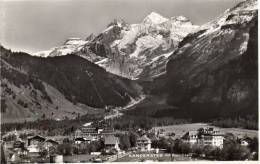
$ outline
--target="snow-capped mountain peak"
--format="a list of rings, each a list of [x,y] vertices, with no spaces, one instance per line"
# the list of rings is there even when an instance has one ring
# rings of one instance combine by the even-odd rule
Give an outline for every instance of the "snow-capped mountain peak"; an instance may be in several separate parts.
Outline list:
[[[79,38],[68,38],[62,46],[52,48],[52,49],[45,51],[35,52],[37,53],[32,54],[33,56],[44,57],[58,56],[62,56],[76,52],[80,51],[88,42],[88,41],[83,40]]]
[[[63,45],[53,48],[48,51],[40,52],[33,55],[43,57],[61,56],[71,54],[76,54],[104,68],[109,72],[132,79],[136,79],[140,76],[144,77],[157,75],[163,73],[169,56],[176,49],[180,41],[190,33],[194,32],[197,27],[193,25],[185,16],[178,16],[170,19],[166,18],[155,12],[152,12],[146,16],[142,22],[137,24],[129,24],[121,19],[115,19],[109,23],[106,29],[96,36],[91,35],[84,40],[77,38],[70,38],[65,41]],[[144,69],[149,70],[149,72],[143,73]]]
[[[164,22],[168,21],[170,20],[166,18],[155,12],[151,12],[148,16],[147,15],[143,21],[143,23],[147,24],[145,23],[152,24],[160,24]]]

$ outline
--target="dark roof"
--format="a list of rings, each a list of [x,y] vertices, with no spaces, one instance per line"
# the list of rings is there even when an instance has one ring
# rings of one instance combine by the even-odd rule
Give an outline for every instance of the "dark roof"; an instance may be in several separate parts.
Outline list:
[[[105,145],[113,145],[117,143],[119,143],[119,139],[116,137],[112,135],[111,136],[107,136],[103,139],[105,139]]]
[[[29,137],[28,140],[39,140],[43,141],[47,140],[43,137],[39,135],[34,135],[36,136]]]
[[[75,138],[75,141],[80,141],[84,142],[86,140],[82,137],[77,137],[79,138]]]
[[[48,139],[44,142],[49,142],[53,144],[60,144],[58,142],[52,139]]]

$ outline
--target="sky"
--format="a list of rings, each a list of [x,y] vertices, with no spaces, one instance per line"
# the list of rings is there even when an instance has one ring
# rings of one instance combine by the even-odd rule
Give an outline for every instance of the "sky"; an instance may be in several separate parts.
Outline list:
[[[140,23],[150,12],[156,12],[165,17],[171,18],[170,17],[182,15],[190,19],[195,24],[200,25],[209,21],[215,18],[227,9],[232,7],[242,0],[0,0],[0,44],[15,51],[23,51],[31,53],[43,50],[47,50],[53,47],[63,44],[67,38],[74,37],[78,37],[84,39],[92,33],[97,34],[105,29],[110,22],[117,18],[123,19],[128,23]]]

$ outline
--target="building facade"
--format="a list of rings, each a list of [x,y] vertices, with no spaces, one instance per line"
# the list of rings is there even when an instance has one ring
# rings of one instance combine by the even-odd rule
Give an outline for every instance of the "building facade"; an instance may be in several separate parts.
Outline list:
[[[119,144],[119,138],[114,136],[115,135],[108,135],[110,136],[106,136],[104,137],[104,141],[105,149],[108,150],[113,150],[113,149],[118,151],[120,150],[119,146],[120,142]]]
[[[135,144],[137,144],[137,148],[142,151],[150,151],[151,149],[151,142],[152,144],[151,140],[152,139],[150,139],[145,135],[142,136],[137,139],[137,143]]]
[[[185,134],[182,138],[183,141],[192,145],[194,144],[198,144],[206,146],[211,146],[221,148],[223,148],[224,136],[218,129],[210,127],[206,127],[208,128],[201,128],[196,131],[190,131]]]
[[[87,139],[91,138],[91,140],[97,140],[101,138],[104,138],[106,136],[115,135],[115,132],[113,128],[107,127],[102,128],[94,127],[91,126],[85,127],[84,126],[79,128],[75,131],[75,135],[74,138],[82,138]]]

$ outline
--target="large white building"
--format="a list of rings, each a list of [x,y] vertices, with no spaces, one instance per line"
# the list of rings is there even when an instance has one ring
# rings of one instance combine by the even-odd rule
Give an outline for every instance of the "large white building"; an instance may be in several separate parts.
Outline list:
[[[190,131],[185,134],[182,138],[183,141],[188,143],[192,145],[194,144],[198,144],[206,146],[207,145],[215,147],[223,148],[224,135],[223,137],[223,135],[218,129],[210,127],[206,127],[208,128],[201,128],[196,131]]]

